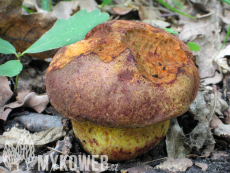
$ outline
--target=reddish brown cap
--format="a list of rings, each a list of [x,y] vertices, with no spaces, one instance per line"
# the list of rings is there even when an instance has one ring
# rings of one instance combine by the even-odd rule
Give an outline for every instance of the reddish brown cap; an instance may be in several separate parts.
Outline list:
[[[122,128],[127,127],[142,127],[153,124],[179,116],[187,111],[190,105],[193,101],[198,91],[200,78],[196,67],[194,63],[194,58],[187,45],[177,38],[161,29],[153,27],[145,23],[128,21],[117,20],[103,23],[97,26],[86,35],[85,39],[76,43],[62,48],[56,53],[47,71],[46,78],[46,83],[47,91],[52,105],[62,114],[78,121],[83,121],[88,120],[97,125]]]

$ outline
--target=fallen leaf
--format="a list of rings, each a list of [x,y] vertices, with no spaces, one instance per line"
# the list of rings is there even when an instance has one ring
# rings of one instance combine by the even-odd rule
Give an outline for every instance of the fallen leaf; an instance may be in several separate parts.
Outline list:
[[[175,118],[170,120],[170,125],[169,129],[166,135],[166,146],[168,157],[181,158],[185,157],[191,153],[192,149],[188,147],[185,147],[183,142],[182,137],[185,137],[183,130],[179,125],[177,119]]]
[[[215,145],[213,144],[209,145],[207,145],[202,151],[202,157],[209,157],[212,152],[214,151]]]
[[[208,170],[208,165],[205,163],[203,163],[195,162],[195,165],[201,168],[201,171],[206,172],[207,168]]]
[[[0,118],[1,120],[6,121],[10,112],[13,110],[11,109],[4,109],[4,107],[1,107],[0,110]]]
[[[35,41],[39,38],[53,26],[57,19],[57,18],[48,13],[37,13],[26,15],[22,15],[22,1],[20,0],[16,0],[10,1],[6,0],[2,0],[0,6],[0,37],[12,43],[14,47],[15,47],[17,52],[22,52],[32,45]],[[36,57],[43,59],[53,57],[57,50],[55,49],[56,50],[52,50],[41,53],[34,54],[31,56]]]
[[[73,10],[77,10],[77,9],[79,2],[80,1],[61,1],[57,3],[54,7],[52,11],[52,14],[58,18],[68,19],[71,15],[73,11]]]
[[[199,73],[204,82],[201,84],[208,85],[206,84],[216,83],[220,82],[222,79],[222,74],[220,73],[217,74],[216,70],[221,72],[219,65],[214,62],[213,61],[214,58],[221,46],[221,42],[219,32],[219,20],[220,20],[218,15],[220,12],[220,2],[215,0],[209,0],[211,1],[206,1],[203,5],[207,7],[208,7],[207,11],[211,11],[214,12],[210,15],[202,18],[197,19],[196,21],[192,19],[186,19],[186,22],[179,36],[180,39],[185,42],[193,42],[200,46],[200,51],[195,52],[194,50],[193,53],[196,57],[196,63],[198,66]],[[214,78],[212,77],[216,77],[214,79],[210,80],[207,79]]]
[[[161,14],[159,10],[160,9],[152,6],[143,6],[139,1],[135,1],[138,2],[139,7],[138,12],[139,16],[141,20],[141,21],[146,20],[154,20],[159,19],[164,20],[161,16]]]
[[[211,158],[215,160],[217,160],[221,158],[228,158],[229,156],[229,154],[227,152],[223,151],[216,151],[212,153],[212,157]]]
[[[30,115],[24,115],[15,117],[13,120],[18,122],[24,126],[28,130],[32,132],[37,132],[44,131],[51,128],[56,127],[62,126],[62,117],[60,117],[48,115],[33,113],[28,114]]]
[[[225,124],[219,124],[218,126],[214,131],[214,135],[218,136],[223,138],[229,142],[230,142],[230,125],[228,124],[229,125]]]
[[[230,55],[230,45],[227,46],[227,47],[223,49],[219,52],[214,60],[219,66],[228,71],[230,71],[230,67],[228,65],[227,60],[225,56]]]
[[[112,9],[114,13],[120,15],[124,15],[132,11],[134,9],[130,7],[113,7]]]
[[[90,12],[99,8],[97,7],[98,5],[95,0],[77,0],[79,3],[80,9],[86,9],[88,13],[89,12]]]
[[[34,133],[32,134],[28,131],[24,129],[19,129],[13,126],[9,132],[4,132],[2,136],[0,136],[0,145],[5,145],[5,142],[8,141],[14,146],[16,146],[17,143],[19,138],[24,134],[26,133],[30,133],[31,139],[31,141],[29,142],[33,142],[35,147],[40,147],[51,142],[57,141],[59,139],[65,136],[66,135],[66,131],[63,128],[63,126],[59,126],[61,127],[56,127],[49,129],[45,131],[42,131],[38,133]],[[28,143],[28,145],[30,145],[30,143]]]
[[[0,89],[1,87],[0,94],[0,107],[3,107],[8,100],[13,96],[13,92],[11,91],[10,86],[11,82],[9,81],[8,81],[7,77],[4,77],[0,76]]]
[[[46,107],[49,102],[49,100],[48,95],[43,95],[39,96],[35,94],[37,93],[31,92],[33,93],[30,93],[22,100],[14,102],[4,106],[4,110],[5,109],[9,108],[12,109],[20,107],[29,107],[33,109],[39,113],[41,113]]]
[[[214,114],[213,119],[211,122],[210,126],[214,129],[218,128],[219,125],[223,125],[224,123],[215,115]]]
[[[225,122],[228,124],[230,124],[230,109],[229,107],[228,111],[225,112],[225,117],[226,115],[225,119]]]
[[[208,94],[212,88],[206,89],[202,92],[199,91],[194,101],[190,106],[190,110],[191,112],[194,116],[194,120],[198,121],[198,123],[196,127],[188,134],[183,138],[183,142],[187,145],[186,146],[192,148],[190,149],[195,149],[199,150],[200,149],[205,145],[210,145],[215,144],[215,140],[214,140],[210,126],[210,122],[212,119],[212,115],[214,104],[214,100],[213,98],[208,101],[210,102],[206,102],[205,97],[204,99],[205,94]]]
[[[150,24],[152,26],[160,28],[166,28],[170,26],[171,24],[167,22],[160,20],[152,20],[149,19],[141,21],[144,23]]]
[[[177,158],[177,159],[170,157],[168,157],[166,161],[165,161],[159,165],[158,164],[155,168],[167,171],[171,171],[171,172],[175,173],[179,171],[183,172],[187,170],[187,169],[193,165],[193,163],[190,159],[184,158]]]

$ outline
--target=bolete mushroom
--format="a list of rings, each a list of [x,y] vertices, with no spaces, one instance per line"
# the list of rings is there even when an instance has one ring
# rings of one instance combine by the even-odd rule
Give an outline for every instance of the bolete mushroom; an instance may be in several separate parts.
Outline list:
[[[85,150],[94,155],[107,155],[111,161],[117,161],[130,159],[146,152],[157,144],[165,135],[168,129],[169,123],[169,119],[179,116],[186,112],[193,101],[197,93],[200,79],[197,68],[194,63],[194,58],[187,45],[177,38],[161,29],[153,27],[145,23],[119,20],[102,23],[97,26],[88,33],[84,40],[78,42],[64,47],[59,50],[54,57],[47,71],[46,78],[46,85],[51,104],[62,114],[72,119],[72,123],[75,134],[80,140]]]

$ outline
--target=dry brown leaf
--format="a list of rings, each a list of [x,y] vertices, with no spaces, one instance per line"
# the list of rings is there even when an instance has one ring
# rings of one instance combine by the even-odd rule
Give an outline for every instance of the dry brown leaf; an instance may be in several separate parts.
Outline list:
[[[186,157],[192,150],[191,148],[187,147],[185,147],[183,142],[181,138],[185,136],[182,128],[180,127],[176,118],[173,119],[171,119],[170,124],[169,130],[168,131],[166,135],[166,146],[168,157],[181,158]]]
[[[0,76],[0,107],[3,107],[8,100],[13,96],[13,92],[11,91],[10,86],[9,86],[11,82],[9,81],[8,81],[7,77],[4,77]]]
[[[230,68],[227,62],[227,59],[224,57],[228,55],[229,57],[230,53],[230,45],[228,45],[228,46],[220,51],[214,60],[220,67],[222,67],[223,70],[227,70],[224,72],[226,72],[230,71]]]
[[[49,102],[49,100],[48,95],[43,95],[39,96],[35,94],[37,93],[31,92],[33,93],[30,93],[22,100],[11,103],[7,105],[6,104],[4,108],[8,108],[12,109],[20,107],[29,107],[33,109],[39,113],[41,113],[46,107]]]
[[[210,126],[210,122],[212,119],[212,115],[214,104],[213,99],[206,102],[206,100],[204,98],[205,94],[210,92],[209,91],[208,89],[200,93],[198,90],[198,93],[194,101],[190,106],[190,110],[191,112],[194,116],[194,120],[197,120],[198,122],[197,126],[188,134],[186,136],[183,140],[186,145],[192,149],[197,149],[197,150],[201,149],[204,145],[211,145],[215,143],[215,141],[212,134]]]
[[[211,126],[214,130],[214,135],[221,137],[228,141],[230,141],[230,126],[229,124],[225,124],[216,116],[214,116],[212,122],[211,121]]]
[[[177,159],[170,157],[168,157],[166,161],[165,161],[159,165],[158,164],[155,168],[167,171],[170,171],[175,173],[179,171],[183,172],[187,170],[187,169],[193,165],[193,163],[190,159],[184,158],[177,158]]]
[[[124,15],[132,11],[134,9],[130,7],[113,7],[112,9],[114,13],[120,15]]]
[[[0,26],[1,30],[0,34],[5,33],[5,30],[8,28],[20,18],[22,6],[22,1],[20,0],[11,0],[13,1],[5,0],[1,0],[0,3]]]
[[[230,142],[230,125],[224,124],[220,125],[218,125],[218,126],[214,131],[214,135],[218,136],[223,138],[229,142]]]
[[[167,22],[160,20],[144,20],[141,22],[149,24],[152,26],[160,28],[166,28],[170,26],[171,24]]]
[[[216,151],[212,153],[212,159],[217,160],[221,158],[228,158],[229,156],[229,154],[227,152],[223,151]]]
[[[57,3],[54,7],[52,11],[52,14],[58,18],[68,19],[71,15],[73,11],[73,10],[77,10],[79,3],[78,1],[61,1]]]
[[[37,94],[33,92],[31,93],[30,93],[23,99],[19,101],[14,102],[4,106],[5,107],[0,108],[0,119],[6,121],[7,118],[9,114],[12,110],[12,109],[20,107],[29,107],[33,109],[39,113],[40,113],[45,109],[49,102],[49,100],[48,95],[40,95],[42,96],[36,95]]]
[[[61,127],[56,127],[49,129],[45,131],[40,131],[42,132],[30,134],[31,135],[32,143],[33,142],[35,146],[39,147],[49,143],[52,142],[56,141],[66,135],[66,131],[63,128],[63,126],[59,126]],[[2,136],[0,136],[0,144],[3,145],[4,145],[6,141],[7,141],[11,142],[14,147],[17,144],[18,140],[22,135],[26,133],[30,133],[30,132],[24,129],[19,129],[13,126],[9,132],[4,132]],[[29,143],[28,143],[29,145],[31,144]],[[31,142],[31,141],[27,141],[30,142]]]
[[[97,8],[98,5],[95,0],[77,0],[79,3],[80,9],[86,9],[88,13],[89,12],[90,12],[99,8]]]
[[[0,108],[0,119],[4,121],[6,121],[10,112],[13,110],[11,109],[4,109],[4,107]]]
[[[213,144],[211,145],[209,145],[204,148],[202,152],[202,157],[209,157],[212,152],[214,151],[215,145]]]
[[[12,43],[14,47],[15,47],[17,52],[22,52],[28,48],[30,46],[39,38],[53,26],[57,19],[56,17],[51,16],[51,14],[47,13],[36,13],[28,15],[22,15],[22,1],[20,0],[16,0],[10,1],[6,0],[2,0],[0,6],[1,10],[0,11],[0,37]],[[55,50],[46,51],[42,53],[32,54],[33,57],[37,57],[43,59],[49,58],[54,56],[53,55],[56,53],[57,49],[53,49]]]
[[[179,35],[179,37],[182,41],[187,42],[191,41],[199,45],[200,47],[200,51],[194,52],[192,53],[197,57],[196,59],[196,63],[198,66],[199,73],[201,78],[204,80],[203,84],[206,85],[212,83],[217,83],[221,81],[222,79],[222,75],[221,73],[217,73],[217,71],[221,71],[219,65],[214,62],[213,61],[214,58],[218,51],[221,46],[221,42],[219,32],[219,18],[218,14],[221,13],[220,2],[216,0],[211,0],[209,1],[203,2],[205,7],[207,7],[208,11],[212,11],[212,14],[203,18],[202,18],[195,20],[186,18],[186,22],[183,28],[183,29]],[[212,80],[209,79],[212,78]]]
[[[138,3],[139,5],[138,13],[141,20],[141,21],[146,20],[154,20],[159,19],[164,20],[161,16],[161,14],[158,8],[156,8],[152,6],[144,6],[140,3]],[[138,2],[137,0],[136,2]]]
[[[214,129],[218,128],[219,125],[223,125],[224,123],[215,115],[214,114],[213,119],[211,122],[210,126]]]
[[[228,124],[230,124],[230,107],[225,113],[226,118],[225,116],[225,122]]]
[[[194,162],[196,163],[194,164],[202,169],[201,171],[205,172],[208,168],[208,165],[205,163]]]

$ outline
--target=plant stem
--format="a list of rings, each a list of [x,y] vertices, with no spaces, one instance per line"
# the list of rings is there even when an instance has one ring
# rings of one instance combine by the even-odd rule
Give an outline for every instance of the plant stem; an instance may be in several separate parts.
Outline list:
[[[14,93],[16,99],[17,93],[17,88],[19,76],[19,73],[16,77],[14,85]],[[20,57],[23,55],[21,53],[17,53],[16,56],[19,61],[20,61]]]
[[[157,1],[167,8],[182,15],[186,16],[190,18],[195,19],[195,17],[184,13],[172,7],[168,4],[166,3],[162,0],[157,0]]]
[[[16,98],[17,95],[17,88],[19,75],[17,75],[16,78],[14,86],[14,94]]]

